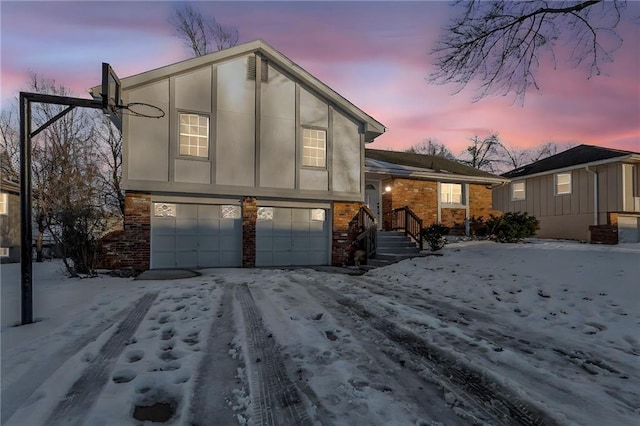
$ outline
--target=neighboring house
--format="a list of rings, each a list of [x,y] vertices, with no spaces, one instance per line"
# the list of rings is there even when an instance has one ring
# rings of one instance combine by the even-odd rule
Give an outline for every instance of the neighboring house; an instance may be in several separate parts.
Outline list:
[[[383,230],[393,229],[393,210],[408,206],[423,222],[423,228],[437,222],[453,229],[454,233],[469,233],[468,219],[481,217],[488,218],[490,214],[500,214],[492,208],[492,186],[503,184],[509,180],[439,156],[426,155],[403,152],[367,149],[365,155],[366,189],[365,202],[380,220]]]
[[[4,263],[7,262],[20,262],[20,188],[18,183],[2,178],[0,181],[0,261]]]
[[[540,220],[540,229],[536,235],[542,238],[555,238],[608,243],[640,241],[639,229],[640,215],[640,153],[586,145],[580,145],[571,149],[514,170],[502,175],[512,180],[510,184],[494,189],[494,207],[505,212],[527,212]]]
[[[146,102],[162,108],[167,115],[159,119],[148,119],[125,114],[123,118],[123,186],[126,191],[125,229],[117,241],[110,240],[101,252],[103,266],[143,269],[153,268],[344,264],[347,260],[353,222],[364,202],[364,146],[385,131],[385,127],[272,47],[260,40],[121,79],[123,103]],[[92,88],[93,97],[99,97],[101,88]]]

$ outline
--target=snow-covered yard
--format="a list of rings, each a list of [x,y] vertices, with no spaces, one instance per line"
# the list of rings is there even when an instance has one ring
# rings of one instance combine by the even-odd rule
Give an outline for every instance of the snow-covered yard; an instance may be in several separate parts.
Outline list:
[[[169,281],[141,281],[103,276],[84,280],[64,278],[60,263],[34,264],[34,310],[37,323],[14,328],[20,317],[19,265],[2,265],[2,425],[133,425],[152,420],[177,425],[274,424],[335,424],[339,425],[524,424],[637,425],[640,409],[640,245],[599,246],[537,240],[526,244],[462,243],[447,245],[441,255],[410,259],[357,277],[305,269],[205,269],[200,277]]]

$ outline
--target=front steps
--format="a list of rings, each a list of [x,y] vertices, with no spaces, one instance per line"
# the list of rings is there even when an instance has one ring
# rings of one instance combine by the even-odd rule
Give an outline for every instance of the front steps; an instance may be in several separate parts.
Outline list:
[[[398,262],[403,259],[421,256],[419,246],[410,237],[405,236],[403,232],[387,231],[379,231],[377,234],[377,248],[375,258],[367,260],[367,265],[361,265],[361,269],[372,269],[372,267],[379,267]]]

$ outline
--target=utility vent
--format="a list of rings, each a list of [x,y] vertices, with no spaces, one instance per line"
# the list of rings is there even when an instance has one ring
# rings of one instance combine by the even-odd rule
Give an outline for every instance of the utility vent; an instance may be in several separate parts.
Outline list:
[[[256,81],[256,57],[253,55],[248,57],[247,72],[247,80]],[[268,62],[266,59],[262,59],[261,64],[261,81],[266,83],[268,80]]]
[[[256,78],[256,57],[252,55],[248,57],[247,74],[247,80],[255,80]]]
[[[262,59],[261,66],[261,81],[266,83],[268,80],[269,74],[268,76],[269,66],[268,60],[264,59]]]

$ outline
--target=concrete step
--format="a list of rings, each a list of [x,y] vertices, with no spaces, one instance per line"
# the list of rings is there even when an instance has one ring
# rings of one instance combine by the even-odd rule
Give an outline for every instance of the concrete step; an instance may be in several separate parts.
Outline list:
[[[378,239],[386,240],[387,239],[409,238],[403,234],[405,233],[399,232],[378,232],[377,235]]]
[[[368,260],[370,265],[372,260],[379,261],[390,261],[390,263],[394,263],[408,258],[419,257],[424,257],[418,252],[409,254],[405,253],[376,253],[376,258]]]
[[[382,247],[378,246],[376,252],[376,253],[381,254],[386,254],[390,253],[395,254],[406,254],[419,253],[420,249],[414,245],[415,246],[409,247]]]
[[[416,243],[410,240],[404,239],[403,240],[395,241],[378,241],[377,247],[416,247]]]
[[[393,261],[385,260],[375,258],[373,259],[369,259],[367,265],[361,265],[360,268],[366,267],[367,268],[374,269],[378,267],[383,267],[391,264],[394,263]]]

